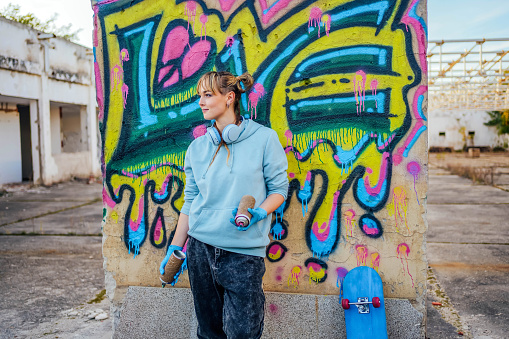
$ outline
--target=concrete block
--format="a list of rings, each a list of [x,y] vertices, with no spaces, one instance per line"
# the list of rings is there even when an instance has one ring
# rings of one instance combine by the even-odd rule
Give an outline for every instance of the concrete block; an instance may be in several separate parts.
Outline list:
[[[179,288],[129,287],[121,312],[120,322],[114,334],[114,338],[168,338],[179,339],[196,338],[197,321],[194,312],[192,296],[189,288]],[[265,326],[262,338],[295,339],[316,337],[325,338],[346,338],[346,332],[343,309],[339,306],[338,295],[331,295],[291,294],[266,292]],[[424,338],[423,314],[417,311],[407,299],[386,299],[386,308],[388,335],[392,339],[403,339]]]
[[[468,157],[473,158],[481,157],[480,156],[480,148],[469,148],[468,151]]]

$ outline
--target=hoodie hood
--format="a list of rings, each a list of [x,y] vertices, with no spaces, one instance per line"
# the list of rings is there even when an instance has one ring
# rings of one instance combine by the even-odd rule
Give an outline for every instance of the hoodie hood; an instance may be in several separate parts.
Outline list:
[[[239,128],[243,129],[239,136],[235,141],[228,145],[227,145],[230,151],[230,156],[227,162],[228,169],[230,174],[232,170],[235,157],[235,144],[240,142],[248,138],[253,135],[256,131],[262,127],[262,125],[250,119],[243,118],[243,120],[239,126]],[[205,178],[214,157],[215,152],[213,152],[210,157],[209,162],[209,166],[203,174],[201,178]],[[206,132],[207,139],[210,144],[214,145],[212,138],[209,131]]]

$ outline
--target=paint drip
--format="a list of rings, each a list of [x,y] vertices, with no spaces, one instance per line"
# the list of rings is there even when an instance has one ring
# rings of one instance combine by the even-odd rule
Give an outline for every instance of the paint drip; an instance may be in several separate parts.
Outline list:
[[[356,102],[357,112],[358,116],[365,108],[365,92],[366,78],[366,74],[364,71],[360,70],[355,73],[353,80],[354,90]]]
[[[408,263],[408,258],[410,251],[409,247],[406,243],[402,243],[398,245],[397,250],[397,257],[400,258],[403,269],[405,268],[405,264],[403,262],[403,257],[405,260],[407,272],[411,279],[412,283],[412,287],[414,287],[414,283],[412,275],[410,273]]]
[[[206,39],[207,32],[206,31],[206,24],[208,20],[208,16],[204,14],[203,13],[200,17],[200,22],[202,23],[200,39],[201,41],[202,37]]]
[[[188,1],[187,3],[186,1],[185,14],[186,16],[187,14],[188,21],[188,25],[187,30],[189,30],[189,26],[192,19],[192,23],[191,25],[193,33],[194,35],[194,26],[196,15],[196,10],[197,6],[196,2],[192,1]]]
[[[319,7],[313,7],[311,9],[308,21],[308,31],[311,26],[316,27],[318,27],[318,37],[320,37],[320,24],[322,17],[323,12],[322,11]]]
[[[415,187],[418,176],[421,170],[419,163],[412,161],[407,164],[407,171],[413,176],[414,182],[414,189],[416,196],[417,201],[420,206],[420,204],[417,192]]]
[[[297,288],[299,285],[299,277],[301,273],[302,267],[300,266],[294,266],[292,269],[288,279],[288,286],[289,288],[291,284],[294,288]]]

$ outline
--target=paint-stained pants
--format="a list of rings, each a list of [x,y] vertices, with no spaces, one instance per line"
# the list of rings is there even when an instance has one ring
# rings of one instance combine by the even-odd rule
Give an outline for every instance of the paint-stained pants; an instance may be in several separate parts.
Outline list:
[[[262,287],[262,278],[265,272],[264,258],[240,254],[227,251],[208,245],[189,236],[187,247],[187,261],[190,283],[194,301],[195,310],[198,321],[198,338],[215,339],[215,338],[242,339],[260,338],[263,330],[265,298]]]

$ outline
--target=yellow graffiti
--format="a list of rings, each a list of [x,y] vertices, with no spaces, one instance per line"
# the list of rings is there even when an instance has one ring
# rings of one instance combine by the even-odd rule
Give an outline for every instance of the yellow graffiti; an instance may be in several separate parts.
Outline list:
[[[292,269],[288,279],[288,286],[289,288],[291,284],[294,288],[297,288],[299,285],[299,277],[301,273],[301,267],[299,266],[294,266]]]
[[[326,273],[327,272],[323,269],[318,270],[320,271],[315,271],[311,265],[309,268],[309,283],[315,282],[317,283],[321,281],[325,277]]]
[[[392,201],[387,205],[387,209],[390,216],[394,216],[396,225],[396,231],[399,232],[399,224],[403,222],[406,227],[408,231],[409,229],[407,221],[407,201],[406,192],[404,188],[400,186],[394,188],[392,197]]]
[[[373,253],[371,253],[371,267],[377,271],[378,273],[380,262],[380,257],[379,253],[375,252]]]

